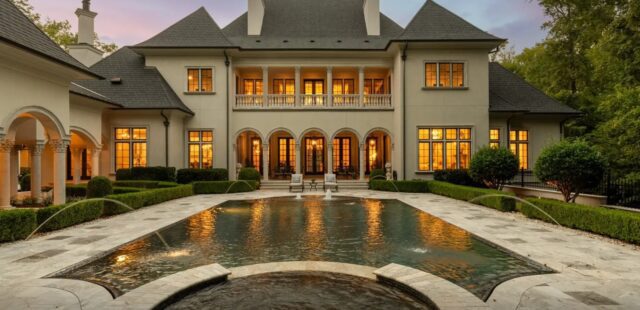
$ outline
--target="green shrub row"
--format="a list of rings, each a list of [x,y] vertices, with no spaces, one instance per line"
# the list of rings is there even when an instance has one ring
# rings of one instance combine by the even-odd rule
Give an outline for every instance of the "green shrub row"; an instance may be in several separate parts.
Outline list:
[[[198,181],[224,181],[228,180],[228,169],[181,169],[178,170],[176,179],[179,184],[189,184]]]
[[[194,194],[198,195],[205,194],[216,194],[235,193],[250,192],[256,190],[258,186],[258,182],[254,181],[239,182],[229,181],[215,181],[211,182],[197,182],[193,183],[193,190]]]
[[[543,210],[551,216],[560,224],[567,227],[586,231],[636,244],[640,244],[640,214],[622,210],[609,209],[601,207],[593,207],[545,199],[530,198],[526,200]],[[519,203],[518,208],[527,217],[541,220],[553,223],[551,219],[537,209],[525,203]]]
[[[371,189],[376,190],[396,192],[395,191],[415,193],[431,193],[460,200],[469,201],[482,196],[495,194],[502,195],[514,195],[496,190],[477,188],[458,185],[437,181],[416,180],[410,181],[394,181],[374,180],[370,182]],[[516,210],[516,205],[515,200],[504,196],[498,197],[487,197],[474,202],[474,203],[495,209],[505,212],[511,212]]]
[[[137,209],[156,204],[193,195],[193,190],[191,185],[176,186],[178,187],[157,189],[125,194],[116,194],[105,197],[105,198],[122,202],[132,208]],[[109,216],[130,212],[131,210],[123,206],[110,202],[105,202],[104,209],[104,215]]]
[[[262,177],[262,176],[258,170],[254,168],[248,167],[250,168],[244,168],[240,169],[238,176],[238,180],[251,181],[255,181],[259,183],[261,181]]]
[[[76,197],[80,198],[83,197],[87,197],[87,184],[80,184],[78,185],[67,185],[66,190],[66,197]],[[118,186],[113,188],[113,194],[120,194],[138,192],[145,190],[144,188],[136,187],[124,187]]]
[[[165,188],[169,188],[178,186],[178,183],[173,182],[153,181],[140,180],[136,181],[116,181],[112,183],[116,187],[124,187],[135,188],[150,189]]]
[[[171,182],[175,182],[176,178],[176,169],[173,167],[134,167],[136,168],[124,169],[120,169],[116,171],[116,181],[133,180],[150,180]]]
[[[57,230],[97,219],[101,217],[103,213],[103,201],[81,201],[57,215],[48,222],[38,232],[44,232]],[[36,210],[37,220],[37,225],[42,225],[45,221],[58,212],[71,205],[72,204],[67,204],[63,205],[53,206]]]
[[[0,242],[7,242],[25,239],[27,237],[37,228],[37,219],[36,212],[32,209],[13,209],[11,210],[0,211]]]

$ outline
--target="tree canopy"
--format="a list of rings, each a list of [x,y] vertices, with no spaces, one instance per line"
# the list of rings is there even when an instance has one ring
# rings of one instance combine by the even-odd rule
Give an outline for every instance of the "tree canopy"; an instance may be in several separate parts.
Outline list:
[[[640,14],[640,1],[634,0],[536,0],[547,16],[547,21],[541,26],[549,32],[546,39],[532,47],[523,50],[520,54],[509,57],[497,57],[502,64],[551,96],[583,112],[585,116],[567,123],[567,136],[584,138],[606,156],[615,174],[623,176],[640,171],[640,120]]]
[[[36,12],[28,0],[12,0],[13,3],[37,26],[55,42],[68,51],[68,46],[75,44],[78,42],[77,34],[72,31],[71,23],[68,20],[58,21],[47,18],[43,21],[41,15]],[[95,34],[94,46],[106,53],[111,53],[117,50],[118,46],[113,43],[106,43],[99,40],[98,34]]]

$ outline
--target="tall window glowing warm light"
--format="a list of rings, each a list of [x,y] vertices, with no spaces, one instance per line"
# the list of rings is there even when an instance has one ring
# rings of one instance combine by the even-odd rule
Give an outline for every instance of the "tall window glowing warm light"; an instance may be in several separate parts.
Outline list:
[[[279,172],[284,173],[293,173],[296,171],[296,167],[295,140],[292,138],[278,138],[278,168]]]
[[[490,129],[490,147],[493,148],[499,148],[500,146],[500,129]]]
[[[518,157],[520,165],[520,169],[529,169],[528,145],[529,145],[529,130],[511,130],[509,136],[509,146],[511,151]]]
[[[425,88],[462,88],[466,87],[465,76],[465,63],[445,62],[429,62],[425,64]]]
[[[369,138],[367,142],[367,172],[371,172],[372,170],[377,168],[381,168],[382,167],[378,167],[378,142],[377,138]]]
[[[435,171],[445,169],[465,169],[469,168],[471,157],[471,128],[418,128],[418,167],[419,171]]]
[[[255,169],[259,171],[261,171],[261,159],[262,147],[259,138],[253,138],[252,141],[252,164]]]
[[[334,139],[333,144],[333,153],[334,171],[339,172],[346,172],[351,166],[351,153],[350,155],[351,147],[351,138],[347,137],[340,137]]]
[[[209,130],[195,130],[193,131],[188,131],[188,151],[189,167],[196,169],[209,169],[213,168],[213,131]]]
[[[147,167],[147,128],[115,128],[114,136],[115,144],[115,169],[125,169],[133,167]]]
[[[213,68],[188,68],[187,71],[187,92],[213,92]]]

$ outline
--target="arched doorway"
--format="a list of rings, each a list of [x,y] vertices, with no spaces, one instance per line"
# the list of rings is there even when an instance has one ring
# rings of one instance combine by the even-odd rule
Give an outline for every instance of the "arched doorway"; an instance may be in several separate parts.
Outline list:
[[[267,161],[269,172],[269,178],[277,180],[285,180],[290,179],[291,175],[297,173],[299,168],[298,157],[298,146],[296,142],[296,138],[290,130],[284,129],[276,129],[269,134],[269,145],[268,150],[269,158]]]
[[[48,196],[52,196],[54,204],[62,204],[66,203],[65,188],[66,156],[70,138],[58,118],[46,109],[35,106],[22,108],[7,116],[0,125],[4,129],[0,133],[0,180],[10,180],[6,182],[0,182],[0,206],[9,206],[13,197],[29,196],[36,201],[41,201],[43,197],[43,187],[47,189],[44,194]],[[25,190],[27,186],[21,187],[19,183],[19,176],[26,171],[30,174],[28,178],[23,176],[22,180],[28,184],[29,192]],[[19,188],[23,189],[19,196]]]
[[[262,174],[264,171],[263,140],[261,136],[257,131],[250,129],[242,130],[237,136],[236,141],[236,162],[242,167],[249,167],[254,168]]]
[[[385,169],[386,163],[391,163],[392,145],[391,136],[387,130],[383,129],[374,129],[367,134],[363,143],[364,150],[365,154],[364,158],[365,160],[364,164],[365,174],[368,175],[375,169]]]
[[[335,133],[332,139],[331,154],[332,158],[332,171],[339,179],[350,180],[358,179],[360,175],[360,161],[359,150],[360,138],[356,131],[351,129],[342,129]]]
[[[321,176],[327,172],[327,136],[323,131],[316,129],[311,129],[306,131],[301,135],[301,139],[302,173],[306,176]]]
[[[67,153],[67,160],[66,179],[73,182],[75,184],[88,180],[95,176],[99,176],[99,164],[100,148],[98,143],[94,137],[84,129],[76,127],[71,127],[71,138]]]

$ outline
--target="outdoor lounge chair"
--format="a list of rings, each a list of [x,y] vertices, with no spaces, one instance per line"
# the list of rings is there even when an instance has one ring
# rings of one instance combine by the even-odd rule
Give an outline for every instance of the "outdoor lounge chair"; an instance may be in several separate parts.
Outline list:
[[[304,187],[304,182],[302,174],[293,174],[291,177],[291,181],[289,187],[289,191],[291,192],[296,188],[300,188],[302,192],[304,192],[305,186]]]
[[[323,191],[325,191],[328,189],[335,188],[336,193],[338,190],[338,186],[336,174],[325,174],[324,177]]]

